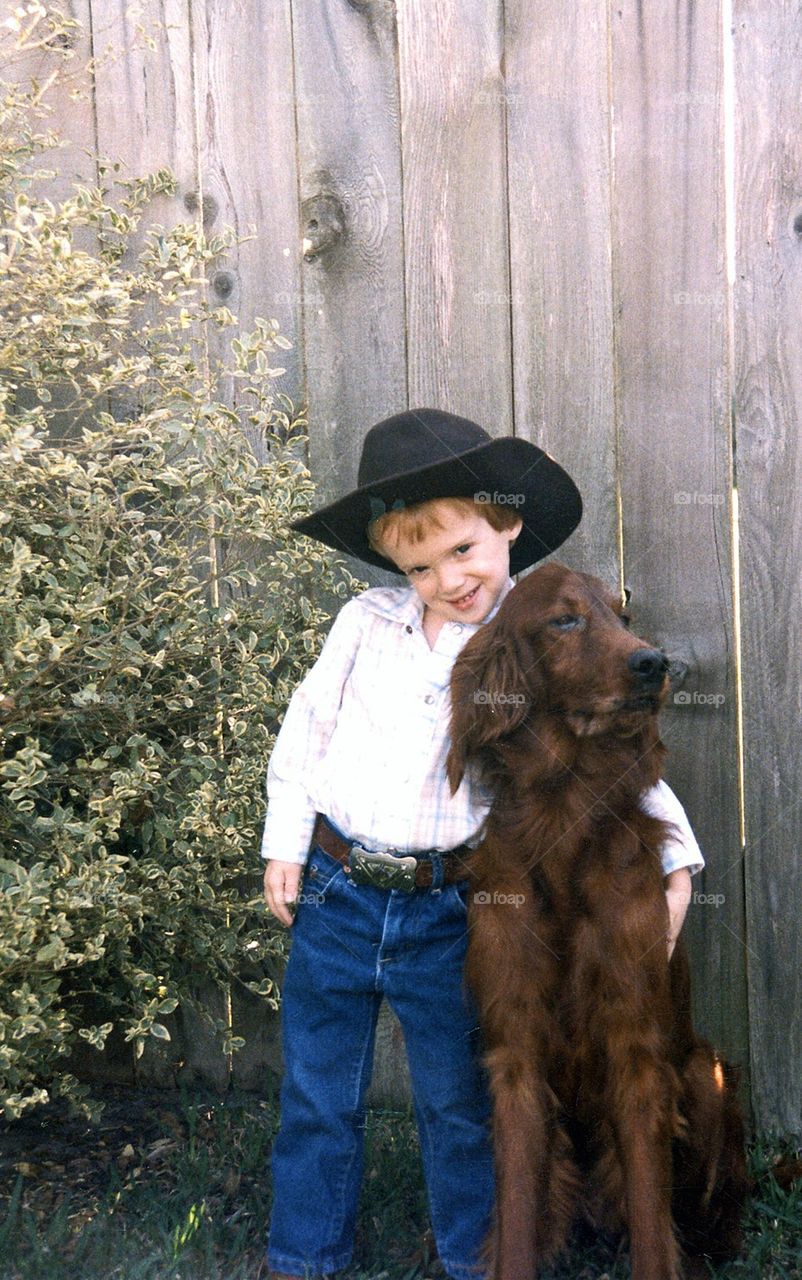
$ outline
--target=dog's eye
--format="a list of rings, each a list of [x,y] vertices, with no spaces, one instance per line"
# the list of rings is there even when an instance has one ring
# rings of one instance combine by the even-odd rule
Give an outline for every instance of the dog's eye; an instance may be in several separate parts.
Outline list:
[[[565,614],[551,620],[551,625],[561,630],[569,630],[584,625],[584,619],[575,615]]]

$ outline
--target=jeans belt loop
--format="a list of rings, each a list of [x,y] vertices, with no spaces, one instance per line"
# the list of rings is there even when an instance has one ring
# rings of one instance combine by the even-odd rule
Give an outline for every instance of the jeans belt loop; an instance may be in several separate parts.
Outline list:
[[[436,851],[432,851],[430,858],[432,869],[432,883],[430,888],[430,892],[435,893],[439,893],[444,885],[445,869],[442,855]]]

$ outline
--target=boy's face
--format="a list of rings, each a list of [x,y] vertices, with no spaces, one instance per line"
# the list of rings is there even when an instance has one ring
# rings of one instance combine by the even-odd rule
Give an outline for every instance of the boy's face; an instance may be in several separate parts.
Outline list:
[[[412,542],[408,537],[400,536],[385,552],[405,574],[429,612],[441,620],[479,623],[489,614],[509,576],[509,550],[522,525],[520,517],[513,528],[495,531],[481,515],[468,515],[445,508],[438,513],[444,528],[429,529],[421,541]]]

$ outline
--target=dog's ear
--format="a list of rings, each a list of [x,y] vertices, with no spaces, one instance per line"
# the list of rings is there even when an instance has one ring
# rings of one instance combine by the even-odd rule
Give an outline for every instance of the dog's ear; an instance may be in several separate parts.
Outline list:
[[[524,721],[531,705],[530,681],[523,667],[514,637],[495,620],[473,636],[457,659],[451,676],[451,745],[445,766],[452,792],[456,792],[470,758],[509,734]]]

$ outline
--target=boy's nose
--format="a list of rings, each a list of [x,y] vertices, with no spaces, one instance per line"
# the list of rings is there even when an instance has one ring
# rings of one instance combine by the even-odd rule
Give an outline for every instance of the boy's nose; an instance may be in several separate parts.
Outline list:
[[[465,574],[459,569],[449,569],[440,573],[438,579],[439,592],[441,596],[451,599],[458,597],[462,588],[465,586]]]

